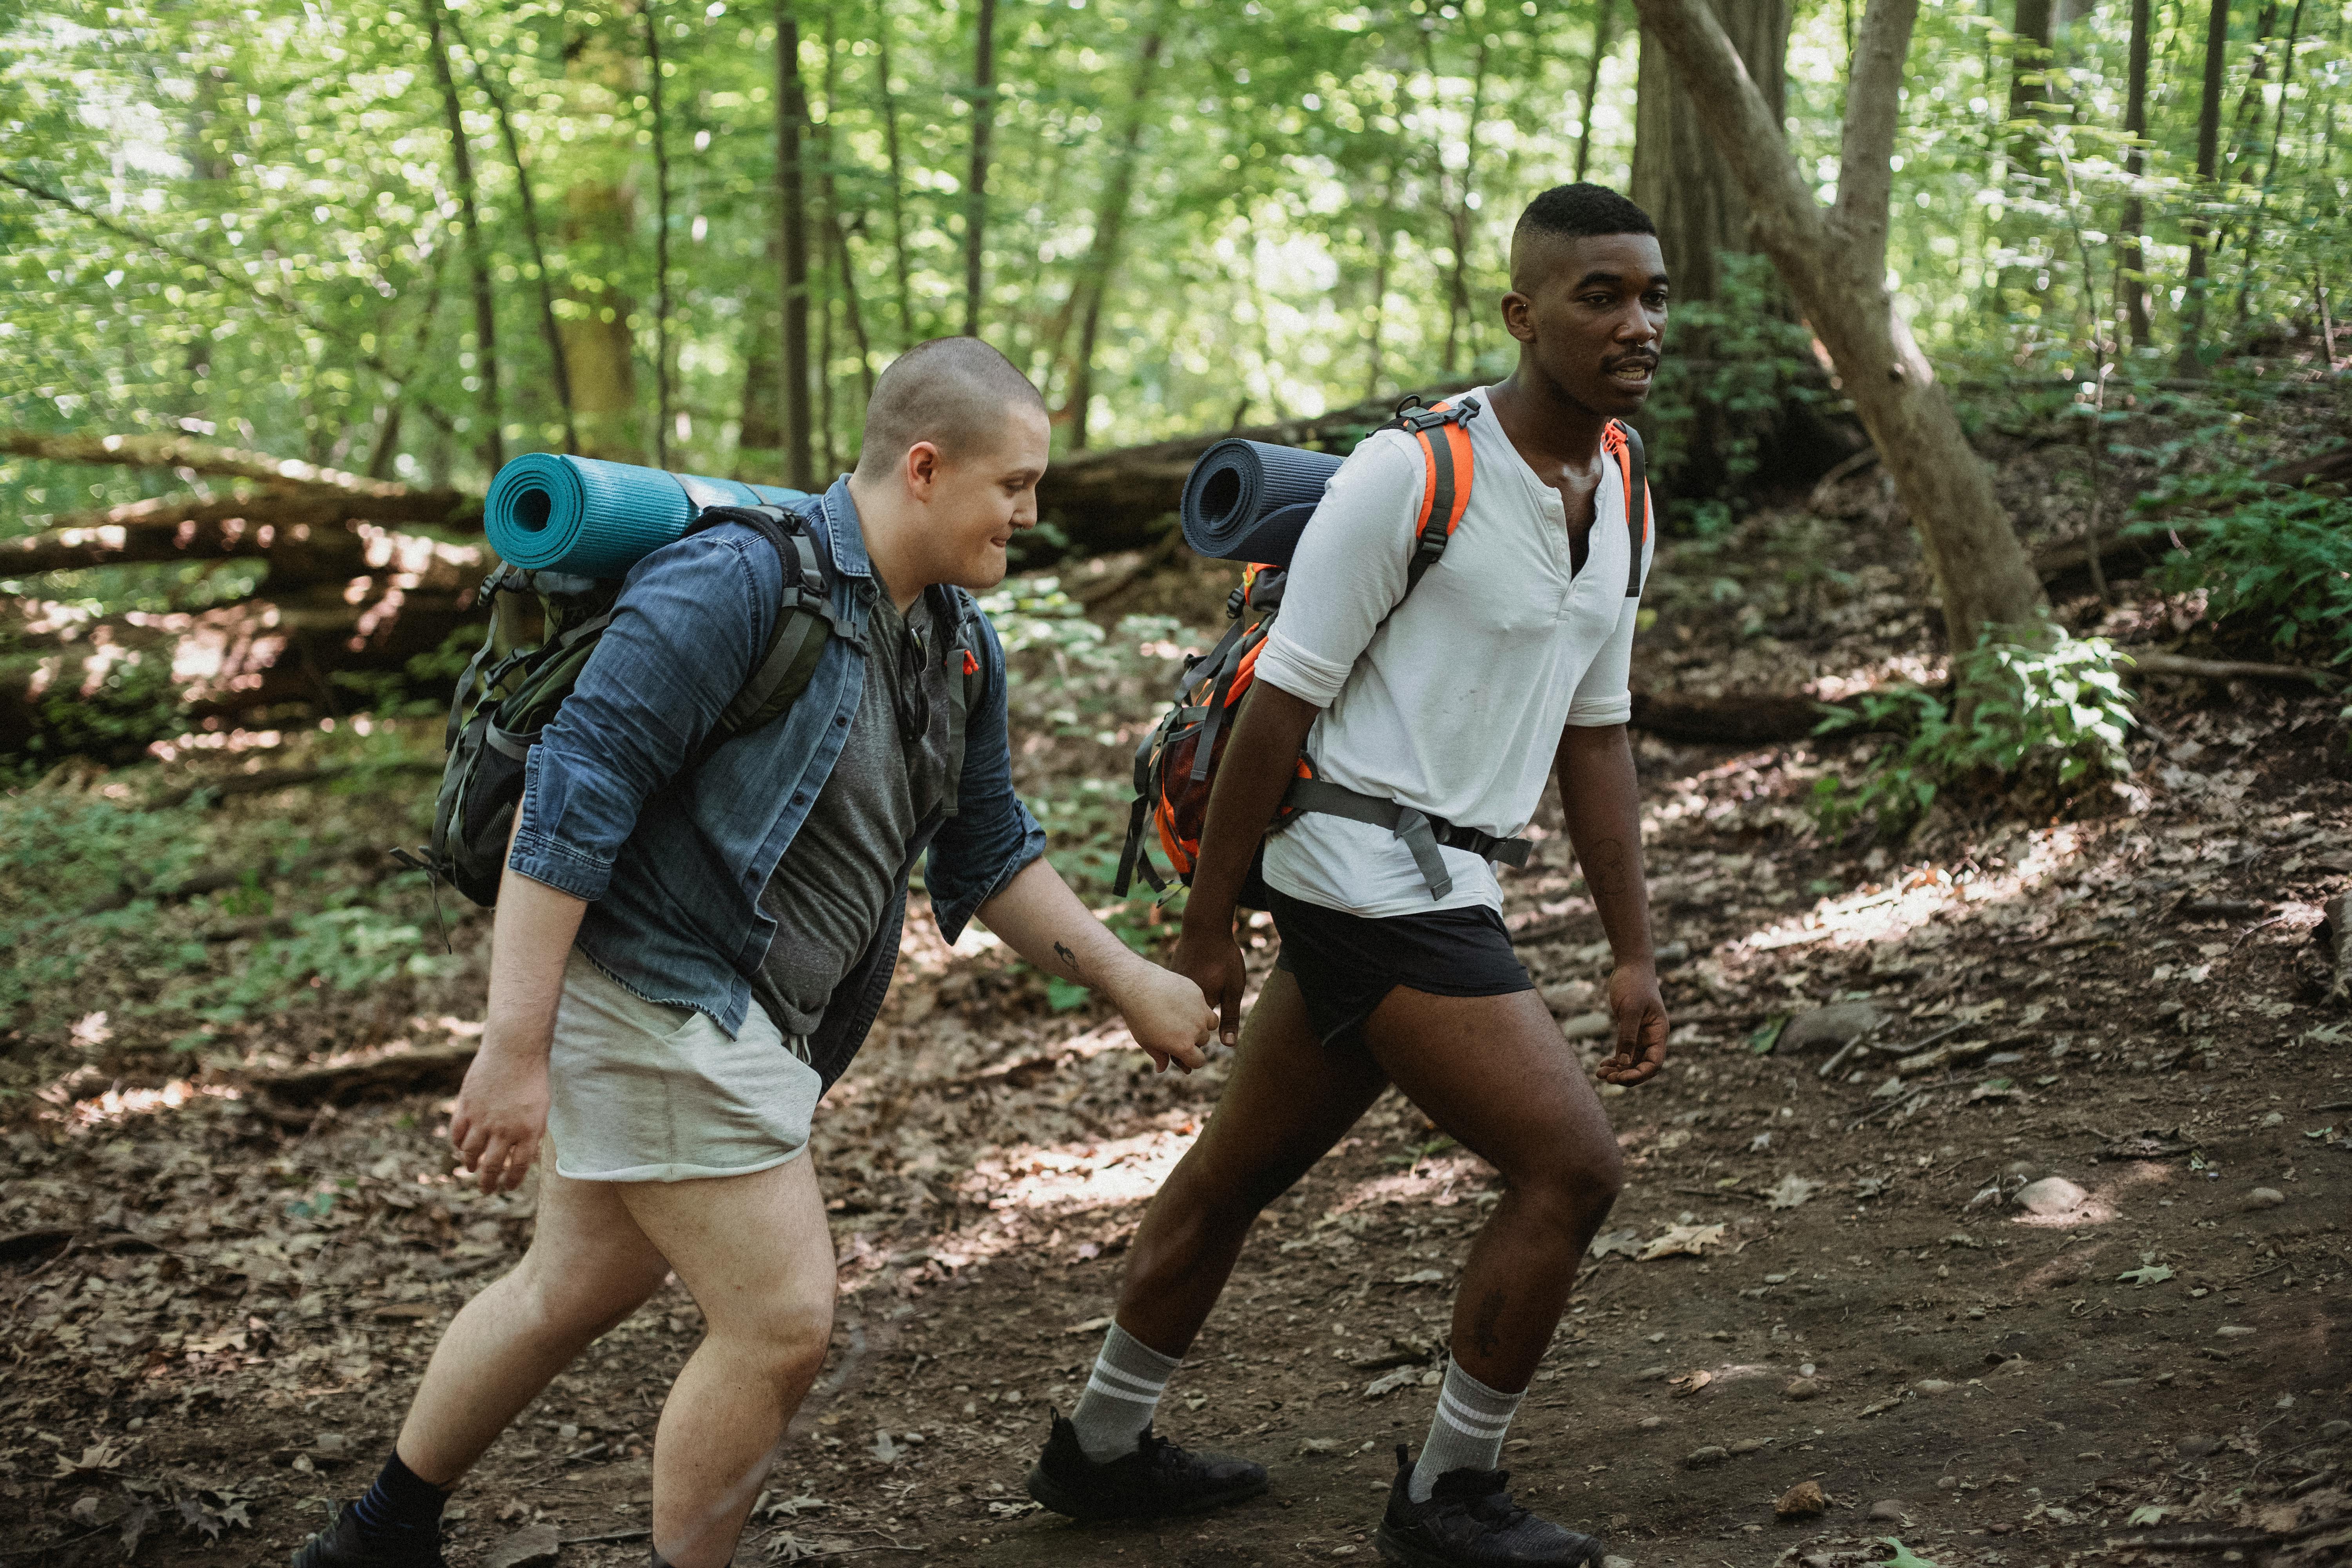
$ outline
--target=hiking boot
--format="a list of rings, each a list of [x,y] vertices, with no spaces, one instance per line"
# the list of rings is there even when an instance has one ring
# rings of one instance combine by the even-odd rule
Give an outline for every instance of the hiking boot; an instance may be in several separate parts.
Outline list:
[[[1413,1467],[1404,1445],[1397,1447],[1400,1467],[1375,1543],[1383,1561],[1413,1568],[1600,1568],[1604,1557],[1604,1543],[1594,1538],[1571,1532],[1515,1504],[1507,1489],[1508,1472],[1459,1468],[1440,1475],[1427,1501],[1411,1501],[1409,1484]]]
[[[1136,1520],[1201,1511],[1259,1495],[1267,1489],[1267,1471],[1255,1462],[1223,1455],[1193,1453],[1155,1435],[1149,1427],[1139,1436],[1135,1451],[1099,1464],[1085,1455],[1071,1422],[1055,1412],[1047,1444],[1026,1480],[1028,1495],[1055,1512],[1079,1521]]]
[[[436,1536],[422,1549],[394,1550],[365,1541],[361,1534],[355,1508],[348,1504],[337,1504],[335,1515],[327,1529],[310,1537],[291,1556],[292,1568],[446,1568]]]

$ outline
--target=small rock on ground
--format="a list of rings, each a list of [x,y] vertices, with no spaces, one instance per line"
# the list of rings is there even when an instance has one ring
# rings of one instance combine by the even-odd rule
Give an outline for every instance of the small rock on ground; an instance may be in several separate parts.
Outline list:
[[[1818,1481],[1813,1479],[1804,1479],[1792,1486],[1778,1499],[1774,1506],[1775,1517],[1785,1520],[1812,1517],[1827,1510],[1828,1500]]]
[[[2286,1202],[2285,1194],[2277,1189],[2266,1187],[2256,1187],[2247,1194],[2242,1205],[2246,1210],[2255,1211],[2281,1206]]]
[[[1796,1016],[1784,1028],[1775,1046],[1779,1052],[1833,1051],[1881,1026],[1886,1016],[1879,1008],[1868,1001],[1851,1001],[1834,1004]]]
[[[2085,1191],[2074,1183],[2062,1176],[2048,1176],[2020,1189],[2014,1200],[2018,1207],[2036,1215],[2053,1216],[2070,1213],[2080,1206],[2087,1196]]]
[[[1867,1511],[1866,1517],[1871,1520],[1906,1523],[1909,1518],[1909,1510],[1906,1504],[1900,1500],[1885,1499],[1873,1503]]]
[[[1697,1448],[1688,1455],[1685,1462],[1687,1468],[1697,1468],[1723,1462],[1728,1456],[1728,1451],[1721,1446],[1709,1445]]]
[[[480,1560],[481,1568],[553,1568],[560,1556],[561,1542],[559,1531],[552,1525],[537,1525],[519,1531],[492,1546]]]

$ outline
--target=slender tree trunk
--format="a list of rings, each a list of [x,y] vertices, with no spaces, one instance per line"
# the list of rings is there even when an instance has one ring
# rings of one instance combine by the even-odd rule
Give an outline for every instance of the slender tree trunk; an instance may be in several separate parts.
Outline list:
[[[1467,266],[1472,241],[1478,130],[1482,116],[1490,55],[1482,16],[1473,19],[1465,12],[1465,22],[1477,35],[1469,121],[1465,137],[1465,161],[1460,185],[1448,215],[1454,257],[1448,281],[1448,314],[1443,363],[1449,378],[1458,372],[1459,348],[1470,322],[1471,303],[1467,280]],[[1433,43],[1431,66],[1434,76]]]
[[[635,302],[613,280],[621,275],[621,262],[639,243],[632,196],[624,187],[591,181],[572,186],[566,195],[565,248],[582,258],[572,296],[576,310],[560,323],[571,368],[583,452],[588,456],[636,463],[646,458],[641,410],[635,400],[635,351],[629,323]]]
[[[2304,12],[2304,0],[2294,0],[2281,62],[2280,92],[2265,168],[2252,212],[2248,215],[2243,262],[2237,299],[2236,315],[2241,325],[2249,318],[2252,289],[2259,252],[2259,231],[2268,198],[2277,173],[2284,136],[2284,125],[2294,58]]]
[[[1065,335],[1076,314],[1080,339],[1064,381],[1066,391],[1061,420],[1068,426],[1068,450],[1086,450],[1093,361],[1103,301],[1118,264],[1124,227],[1131,209],[1142,134],[1156,84],[1169,5],[1161,0],[1138,53],[1118,140],[1094,216],[1090,245],[1072,282],[1070,293],[1049,331],[1048,375],[1063,353]]]
[[[1825,346],[1924,542],[1941,595],[1948,641],[1955,653],[1970,648],[1988,627],[2019,626],[2042,636],[2048,610],[2041,584],[1934,374],[1885,286],[1893,145],[1898,125],[1905,62],[1919,0],[1871,0],[1861,24],[1849,79],[1836,205],[1824,211],[1786,144],[1780,116],[1712,11],[1700,0],[1637,0],[1646,39],[1654,38],[1685,82],[1712,144],[1741,191],[1756,236]]]
[[[2054,54],[2054,20],[2053,0],[2014,0],[2008,119],[2011,122],[2011,156],[2014,168],[2029,174],[2039,170],[2042,163],[2037,106],[2049,101],[2048,74]]]
[[[2211,201],[2218,162],[2221,109],[2227,54],[2229,0],[2210,0],[2198,132],[2197,186],[2192,198],[2199,204]],[[2210,221],[2194,206],[2187,223],[2189,254],[2184,282],[2179,374],[2202,374],[2202,343],[2208,289]]]
[[[1371,290],[1371,310],[1368,342],[1368,363],[1365,396],[1367,402],[1379,396],[1383,374],[1382,353],[1386,300],[1389,289],[1393,247],[1393,213],[1397,172],[1392,163],[1386,172],[1382,192],[1374,215],[1376,228],[1374,247],[1375,264]]]
[[[994,51],[995,0],[977,0],[970,170],[966,187],[965,300],[963,336],[980,336],[984,281],[983,247],[987,213],[987,184],[995,100]]]
[[[669,253],[671,195],[659,37],[658,0],[643,0],[642,12],[646,45],[649,84],[648,99],[656,181],[656,216],[655,235],[656,415],[655,429],[655,467],[667,468],[672,418],[669,328],[671,307]],[[425,0],[429,9],[440,0]]]
[[[371,479],[389,479],[398,457],[405,401],[395,387],[387,400],[387,410],[373,439],[363,473]],[[410,363],[422,363],[427,352],[441,303],[447,255],[446,247],[436,247],[431,255],[428,282],[423,291],[424,306],[414,331]]]
[[[553,281],[549,269],[531,183],[504,89],[489,69],[486,59],[465,37],[456,13],[450,12],[445,16],[453,33],[474,63],[476,78],[491,101],[508,156],[515,174],[520,211],[535,272],[535,281],[544,345],[550,356],[551,378],[561,413],[567,452],[577,454],[579,447],[566,353],[553,307]]]
[[[805,220],[802,133],[806,113],[798,65],[799,35],[793,0],[777,0],[778,163],[782,332],[782,391],[787,486],[806,491],[814,489],[811,438],[808,249]]]
[[[877,78],[887,164],[887,191],[897,296],[896,302],[902,350],[916,342],[903,200],[904,178],[898,111],[890,77],[890,44],[893,28],[887,0],[875,0],[875,29],[878,54]]]
[[[2134,349],[2146,349],[2151,338],[2151,324],[2144,246],[2145,215],[2137,184],[2146,174],[2147,91],[2149,58],[2150,0],[2131,0],[2126,100],[2124,130],[2130,142],[2126,156],[2126,174],[2131,184],[2124,202],[2121,217],[2121,264],[2130,343]]]
[[[835,266],[844,322],[856,354],[859,378],[864,399],[870,402],[874,379],[869,342],[855,279],[854,258],[848,243],[853,226],[845,223],[838,194],[832,128],[837,114],[836,50],[833,11],[828,8],[824,33],[826,62],[824,79],[827,117],[820,132],[819,165],[820,198],[825,216],[824,240]],[[829,385],[832,356],[827,354],[822,373]],[[828,468],[834,466],[833,447],[828,444]],[[827,429],[832,430],[831,416],[827,416]]]
[[[1580,183],[1585,182],[1589,171],[1592,124],[1603,63],[1609,54],[1614,0],[1597,0],[1594,26],[1594,39],[1580,104],[1573,180]]]
[[[503,463],[502,416],[499,397],[494,301],[487,248],[480,228],[474,172],[459,99],[449,63],[437,0],[430,0],[424,7],[436,76],[441,89],[452,148],[452,164],[471,280],[477,345],[477,363],[481,415],[487,426],[480,444],[481,458],[493,474]]]

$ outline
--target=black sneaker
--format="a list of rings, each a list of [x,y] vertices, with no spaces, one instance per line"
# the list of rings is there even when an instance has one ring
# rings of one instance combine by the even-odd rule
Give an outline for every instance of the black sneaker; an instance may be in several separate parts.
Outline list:
[[[1412,1568],[1600,1568],[1606,1552],[1601,1541],[1571,1532],[1515,1504],[1507,1489],[1508,1472],[1457,1469],[1440,1475],[1427,1501],[1412,1502],[1408,1486],[1413,1467],[1404,1445],[1397,1447],[1400,1467],[1375,1543],[1382,1560]]]
[[[1201,1511],[1259,1495],[1267,1489],[1267,1471],[1255,1462],[1223,1455],[1194,1454],[1153,1433],[1149,1427],[1139,1436],[1135,1452],[1100,1464],[1085,1456],[1071,1421],[1055,1413],[1045,1448],[1026,1479],[1030,1497],[1060,1515],[1081,1521],[1132,1520]]]
[[[291,1568],[446,1568],[437,1534],[421,1548],[391,1549],[367,1541],[362,1536],[354,1506],[340,1503],[327,1530],[312,1535],[292,1554]]]

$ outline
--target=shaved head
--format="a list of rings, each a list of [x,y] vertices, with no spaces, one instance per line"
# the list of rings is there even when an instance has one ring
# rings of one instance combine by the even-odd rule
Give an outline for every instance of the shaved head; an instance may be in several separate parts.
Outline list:
[[[913,447],[929,441],[950,465],[996,449],[1022,410],[1045,416],[1045,400],[1027,378],[998,351],[974,337],[948,337],[925,342],[901,354],[880,374],[868,405],[856,472],[863,479],[877,480],[895,471]]]
[[[1563,266],[1570,247],[1562,242],[1616,235],[1655,236],[1654,223],[1645,211],[1618,193],[1601,185],[1582,183],[1555,186],[1537,195],[1523,212],[1515,227],[1509,260],[1512,289],[1523,293],[1533,293],[1546,278]]]

